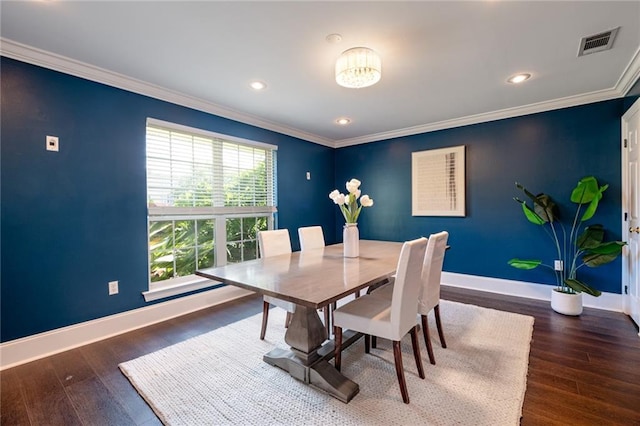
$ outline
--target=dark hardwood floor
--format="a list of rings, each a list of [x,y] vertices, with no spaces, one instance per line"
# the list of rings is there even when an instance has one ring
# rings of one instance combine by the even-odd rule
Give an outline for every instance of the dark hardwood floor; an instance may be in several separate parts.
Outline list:
[[[538,301],[452,288],[443,288],[442,298],[451,300],[534,316],[535,320],[531,349],[527,387],[523,409],[522,425],[640,425],[640,339],[637,328],[628,317],[622,314],[585,308],[585,312],[579,317],[566,317],[551,311],[548,302]],[[261,312],[262,298],[256,296],[207,309],[0,372],[1,425],[158,425],[159,420],[118,369],[120,363]]]

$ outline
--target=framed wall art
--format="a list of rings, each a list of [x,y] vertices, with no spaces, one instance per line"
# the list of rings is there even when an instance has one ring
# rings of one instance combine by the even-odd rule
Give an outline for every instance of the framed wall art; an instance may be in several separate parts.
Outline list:
[[[454,147],[421,151],[412,153],[412,216],[465,216],[465,145]]]

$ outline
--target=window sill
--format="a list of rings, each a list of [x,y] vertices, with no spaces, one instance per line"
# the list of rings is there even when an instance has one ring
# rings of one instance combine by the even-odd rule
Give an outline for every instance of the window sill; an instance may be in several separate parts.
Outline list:
[[[185,281],[170,285],[161,286],[157,288],[151,289],[142,293],[146,302],[153,301],[186,293],[201,289],[220,286],[222,283],[218,281],[214,281],[195,276],[190,280]]]

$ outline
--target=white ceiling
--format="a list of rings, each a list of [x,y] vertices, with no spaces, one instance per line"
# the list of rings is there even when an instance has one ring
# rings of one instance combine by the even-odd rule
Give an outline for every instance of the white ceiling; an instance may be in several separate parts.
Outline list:
[[[292,2],[220,2],[148,1],[128,2],[1,1],[1,54],[252,124],[322,144],[337,147],[625,96],[640,75],[640,1],[507,2],[498,0],[466,2]],[[379,52],[383,61],[383,78],[377,85],[362,89],[346,89],[334,83],[334,62],[342,51],[355,46],[367,46]],[[621,26],[612,50],[578,57],[579,39]],[[520,85],[507,84],[505,79],[517,72],[531,72],[532,79]],[[268,89],[257,93],[247,87],[252,78],[266,81]],[[342,34],[342,43],[331,44],[324,40],[330,33]],[[352,119],[350,126],[337,126],[334,121],[343,115]]]

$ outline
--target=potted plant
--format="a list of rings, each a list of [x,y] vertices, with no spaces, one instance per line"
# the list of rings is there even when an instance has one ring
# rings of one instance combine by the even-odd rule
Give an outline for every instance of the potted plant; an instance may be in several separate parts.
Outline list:
[[[556,205],[549,195],[542,193],[535,196],[522,185],[516,182],[516,187],[524,193],[532,202],[532,207],[517,197],[513,199],[520,203],[526,218],[531,222],[542,227],[553,241],[555,248],[553,265],[545,264],[540,260],[534,260],[514,258],[507,262],[513,267],[527,270],[542,266],[549,268],[556,274],[557,287],[552,290],[551,306],[557,312],[567,315],[579,315],[582,311],[582,292],[597,297],[602,293],[598,289],[580,280],[577,275],[579,269],[584,266],[597,267],[612,261],[620,255],[625,242],[619,241],[604,241],[605,231],[601,224],[588,225],[584,223],[593,217],[608,185],[599,186],[595,177],[589,176],[581,179],[571,193],[570,201],[577,205],[569,229],[567,224],[563,224]]]

